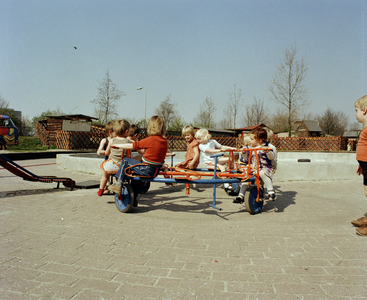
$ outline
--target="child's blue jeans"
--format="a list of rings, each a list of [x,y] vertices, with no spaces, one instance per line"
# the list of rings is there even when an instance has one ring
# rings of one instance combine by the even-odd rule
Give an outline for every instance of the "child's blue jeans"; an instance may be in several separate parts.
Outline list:
[[[118,180],[125,181],[126,181],[128,177],[125,173],[125,169],[132,166],[137,165],[137,166],[130,168],[131,172],[135,175],[138,175],[154,177],[156,174],[157,170],[158,169],[151,166],[143,164],[141,162],[131,158],[124,158],[121,163],[118,171],[115,176]]]

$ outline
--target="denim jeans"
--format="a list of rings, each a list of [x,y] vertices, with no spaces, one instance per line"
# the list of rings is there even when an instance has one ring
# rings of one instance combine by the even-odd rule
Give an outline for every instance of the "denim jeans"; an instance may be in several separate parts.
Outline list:
[[[128,177],[125,173],[125,169],[132,166],[137,165],[137,166],[130,168],[131,172],[135,175],[149,176],[153,177],[155,174],[157,169],[151,166],[143,164],[140,162],[134,159],[130,158],[124,158],[122,161],[119,169],[115,176],[118,180],[125,181],[126,181]]]
[[[137,165],[137,166],[130,168],[130,169],[134,175],[138,175],[154,177],[156,174],[157,168],[155,168],[151,166],[143,164],[141,162],[134,159],[128,158],[124,158],[122,161],[119,169],[115,176],[118,180],[125,181],[129,178],[125,173],[125,169],[131,166]],[[137,199],[139,188],[141,183],[140,181],[132,180],[131,182],[131,186],[133,190],[135,200]]]

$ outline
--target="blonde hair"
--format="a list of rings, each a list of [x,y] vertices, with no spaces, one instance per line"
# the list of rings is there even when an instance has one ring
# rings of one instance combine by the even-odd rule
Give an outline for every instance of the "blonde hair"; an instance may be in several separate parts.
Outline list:
[[[263,128],[266,130],[267,134],[267,141],[270,143],[272,143],[274,135],[274,132],[270,129],[266,127]]]
[[[367,95],[365,95],[355,102],[355,108],[357,108],[361,110],[366,109],[367,109]]]
[[[122,118],[114,123],[113,130],[117,136],[123,136],[128,129],[129,131],[130,125],[130,123]]]
[[[113,128],[115,122],[113,121],[108,122],[105,126],[105,130],[106,136],[109,136],[109,132],[112,131],[114,131]]]
[[[158,116],[154,116],[152,117],[151,117],[148,123],[147,130],[148,135],[150,136],[159,135],[164,136],[166,132],[166,128],[165,123],[162,117]]]
[[[250,134],[246,134],[243,139],[243,143],[245,146],[249,146],[250,144]]]
[[[186,126],[182,129],[182,136],[186,135],[190,135],[189,134],[193,136],[193,137],[195,136],[195,132],[193,127],[188,125]]]
[[[209,140],[211,137],[211,135],[210,135],[208,130],[206,129],[200,129],[196,132],[195,136],[196,140],[197,138],[201,138],[205,140],[205,141],[209,141]]]

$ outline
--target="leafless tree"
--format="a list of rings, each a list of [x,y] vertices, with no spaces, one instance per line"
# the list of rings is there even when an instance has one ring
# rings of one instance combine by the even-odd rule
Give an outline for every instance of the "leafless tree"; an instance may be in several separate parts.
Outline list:
[[[342,136],[344,132],[348,125],[348,118],[347,116],[344,112],[340,111],[335,111],[331,108],[327,108],[325,112],[317,117],[318,122],[320,127],[325,135]]]
[[[215,128],[215,115],[216,109],[214,103],[212,99],[208,97],[206,97],[205,102],[200,105],[200,109],[198,113],[194,119],[194,125],[200,127],[211,128]]]
[[[254,97],[254,101],[250,105],[246,105],[245,108],[245,114],[243,117],[243,122],[246,126],[250,126],[262,123],[266,123],[268,117],[268,113],[264,106],[264,102],[260,100],[256,99],[256,97]]]
[[[239,114],[240,114],[243,101],[241,92],[240,88],[237,93],[236,89],[236,85],[234,85],[234,91],[233,93],[229,93],[229,100],[225,109],[224,108],[224,113],[225,117],[228,121],[228,124],[230,124],[229,128],[233,126],[233,128],[236,128],[236,122]],[[224,119],[222,121],[225,123]]]
[[[177,112],[175,108],[176,104],[171,102],[171,95],[168,95],[165,100],[160,103],[159,107],[155,109],[155,114],[161,117],[162,117],[165,122],[166,128],[169,129],[172,123],[173,123],[177,116]]]
[[[364,127],[363,126],[362,124],[357,122],[354,122],[349,125],[349,130],[360,130]]]
[[[286,107],[288,112],[288,127],[289,135],[290,137],[295,116],[299,113],[299,110],[309,103],[308,102],[306,97],[307,93],[307,89],[304,84],[308,68],[307,64],[304,59],[298,60],[296,59],[297,49],[295,45],[294,47],[287,48],[283,51],[284,59],[279,65],[270,85],[269,90],[271,93],[274,101]]]
[[[125,96],[125,94],[117,88],[116,84],[113,83],[111,79],[108,70],[102,82],[99,82],[98,93],[98,97],[90,102],[95,104],[95,116],[100,119],[101,123],[106,123],[111,120],[118,115],[117,112],[117,101],[123,96]]]
[[[288,115],[286,110],[285,109],[277,108],[276,112],[269,117],[267,126],[268,125],[275,133],[285,132],[288,131]]]
[[[0,109],[7,108],[9,108],[9,102],[4,99],[1,93],[0,94]]]

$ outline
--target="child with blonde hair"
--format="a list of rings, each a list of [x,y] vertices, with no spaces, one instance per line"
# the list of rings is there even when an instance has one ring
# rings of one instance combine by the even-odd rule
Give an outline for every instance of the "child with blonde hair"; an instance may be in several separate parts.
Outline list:
[[[102,196],[103,192],[110,177],[110,174],[116,174],[119,168],[121,159],[122,159],[124,150],[118,147],[118,146],[129,142],[129,139],[126,138],[129,134],[129,129],[130,125],[128,121],[122,119],[115,122],[113,127],[113,131],[116,136],[110,141],[105,152],[105,155],[108,155],[108,159],[104,161],[101,165],[103,171],[98,192],[97,191],[98,196]]]
[[[196,169],[198,166],[200,162],[200,155],[199,144],[197,140],[195,138],[195,132],[193,127],[191,126],[185,126],[182,130],[182,136],[185,138],[187,147],[187,151],[185,157],[185,161],[182,162],[176,165],[176,167],[188,169]]]
[[[196,132],[195,137],[199,144],[199,149],[203,156],[204,161],[208,167],[212,167],[215,163],[215,159],[210,157],[212,155],[217,153],[224,152],[230,150],[236,150],[236,148],[234,147],[223,146],[216,141],[211,139],[211,135],[209,133],[207,129],[200,129]],[[217,159],[217,166],[221,172],[225,172],[225,167],[228,163],[228,158],[222,157]]]
[[[263,128],[266,130],[267,134],[268,147],[272,148],[273,151],[275,156],[273,160],[272,161],[273,173],[275,173],[277,169],[277,151],[275,146],[274,146],[272,142],[273,142],[274,132],[270,129],[266,127]]]
[[[122,191],[122,183],[128,179],[128,177],[125,173],[125,169],[129,168],[131,172],[135,175],[154,177],[158,175],[160,168],[163,166],[168,148],[167,141],[164,136],[166,131],[164,119],[158,116],[154,116],[149,119],[147,130],[148,137],[140,141],[136,141],[132,143],[128,143],[117,146],[122,149],[145,150],[142,159],[142,163],[139,161],[132,158],[124,158],[122,161],[118,171],[115,176],[118,181],[113,185],[109,186],[109,189],[119,195]],[[136,198],[138,194],[138,185],[131,185]],[[135,199],[134,206],[137,206],[137,199]]]
[[[356,111],[355,115],[358,122],[363,124],[364,127],[360,134],[357,146],[356,154],[356,158],[358,162],[358,166],[356,171],[358,175],[363,175],[363,182],[365,195],[367,198],[367,95],[366,95],[356,101],[354,106]],[[356,233],[359,235],[367,236],[367,213],[365,213],[365,216],[351,222],[355,226],[360,227],[356,229]]]

